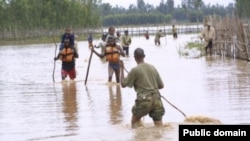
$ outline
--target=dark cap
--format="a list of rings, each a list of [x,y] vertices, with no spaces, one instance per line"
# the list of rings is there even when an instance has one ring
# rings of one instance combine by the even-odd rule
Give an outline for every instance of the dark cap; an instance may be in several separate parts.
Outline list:
[[[126,32],[128,32],[128,30],[123,31]]]
[[[145,57],[144,50],[141,48],[136,48],[134,52],[134,57],[139,58],[144,58]]]

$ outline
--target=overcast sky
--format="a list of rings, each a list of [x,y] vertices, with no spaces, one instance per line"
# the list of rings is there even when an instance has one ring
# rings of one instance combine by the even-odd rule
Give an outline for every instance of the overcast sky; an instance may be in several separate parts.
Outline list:
[[[137,0],[102,0],[102,3],[109,3],[113,6],[117,6],[115,5],[121,6],[127,8],[128,8],[130,4],[138,5],[137,4]],[[212,5],[219,3],[218,4],[226,6],[230,3],[235,3],[235,0],[204,0],[202,1],[206,4],[210,4],[209,3]],[[145,3],[148,4],[146,3],[156,6],[158,6],[161,1],[162,0],[144,0]],[[174,0],[175,6],[176,8],[176,6],[181,4],[181,0]],[[165,3],[168,0],[164,0]]]

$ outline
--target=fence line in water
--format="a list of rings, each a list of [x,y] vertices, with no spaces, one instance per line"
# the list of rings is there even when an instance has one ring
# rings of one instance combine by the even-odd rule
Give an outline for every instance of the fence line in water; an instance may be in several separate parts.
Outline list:
[[[30,40],[45,37],[60,36],[64,33],[64,29],[49,30],[45,29],[38,29],[34,30],[25,30],[21,31],[19,30],[15,30],[1,31],[0,37],[1,41],[18,40]],[[116,31],[120,31],[122,34],[124,30],[128,30],[131,36],[139,36],[144,35],[147,30],[150,34],[155,34],[157,30],[162,29],[163,33],[167,34],[171,34],[172,32],[172,25],[168,25],[164,24],[166,25],[153,25],[133,26],[115,26],[116,30]],[[175,27],[177,28],[179,34],[180,33],[190,33],[199,32],[202,30],[203,26],[202,24],[183,24],[177,25],[176,23]],[[98,34],[107,33],[108,31],[108,27],[102,27],[98,28],[90,28],[72,29],[75,34],[88,36],[89,32],[95,35]]]

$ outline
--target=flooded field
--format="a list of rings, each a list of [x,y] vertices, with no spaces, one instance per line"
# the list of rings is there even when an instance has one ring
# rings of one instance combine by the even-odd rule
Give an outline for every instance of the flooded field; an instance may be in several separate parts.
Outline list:
[[[163,121],[165,127],[160,129],[154,127],[151,119],[147,116],[143,118],[144,128],[134,129],[130,129],[131,110],[135,97],[135,93],[133,89],[129,88],[122,88],[118,85],[107,85],[108,76],[107,69],[107,63],[102,63],[96,55],[93,55],[88,76],[87,85],[84,84],[90,53],[87,42],[79,42],[79,57],[76,62],[77,76],[76,81],[72,83],[61,83],[60,68],[61,70],[61,62],[57,60],[54,78],[57,83],[52,82],[52,75],[54,64],[55,44],[11,46],[0,46],[0,64],[1,68],[0,79],[0,141],[7,141],[115,141],[178,141],[178,124],[182,124],[185,118],[180,112],[163,100],[166,111]],[[126,69],[129,70],[136,65],[133,56],[133,52],[136,47],[142,47],[145,51],[146,56],[145,61],[152,64],[157,68],[161,75],[165,84],[165,88],[160,91],[163,96],[180,109],[188,116],[201,115],[212,117],[218,119],[225,124],[231,124],[250,123],[250,71],[250,63],[240,60],[218,56],[195,58],[187,58],[178,55],[178,47],[191,39],[196,34],[188,35],[182,34],[176,41],[170,36],[161,38],[161,46],[154,46],[153,35],[148,41],[141,37],[133,37],[130,52],[130,57],[123,59]],[[97,39],[94,43],[98,43]]]

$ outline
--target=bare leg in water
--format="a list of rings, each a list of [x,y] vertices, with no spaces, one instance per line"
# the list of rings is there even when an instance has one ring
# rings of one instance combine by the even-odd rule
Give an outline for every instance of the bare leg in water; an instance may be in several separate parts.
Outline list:
[[[133,115],[132,117],[131,124],[132,128],[135,129],[133,128],[137,128],[143,125],[141,123],[141,118],[137,117]],[[157,120],[159,121],[154,121],[155,128],[156,127],[162,127],[163,125],[162,120]]]
[[[157,127],[162,127],[163,123],[162,124],[162,120],[158,120],[160,121],[154,121],[154,125]]]
[[[113,68],[110,66],[108,66],[108,82],[111,82],[112,81],[112,77],[114,72]]]
[[[119,83],[120,83],[120,66],[119,68],[115,70],[116,82]]]
[[[141,125],[141,118],[137,117],[133,115],[132,116],[131,123],[131,127],[134,129],[140,127]]]

